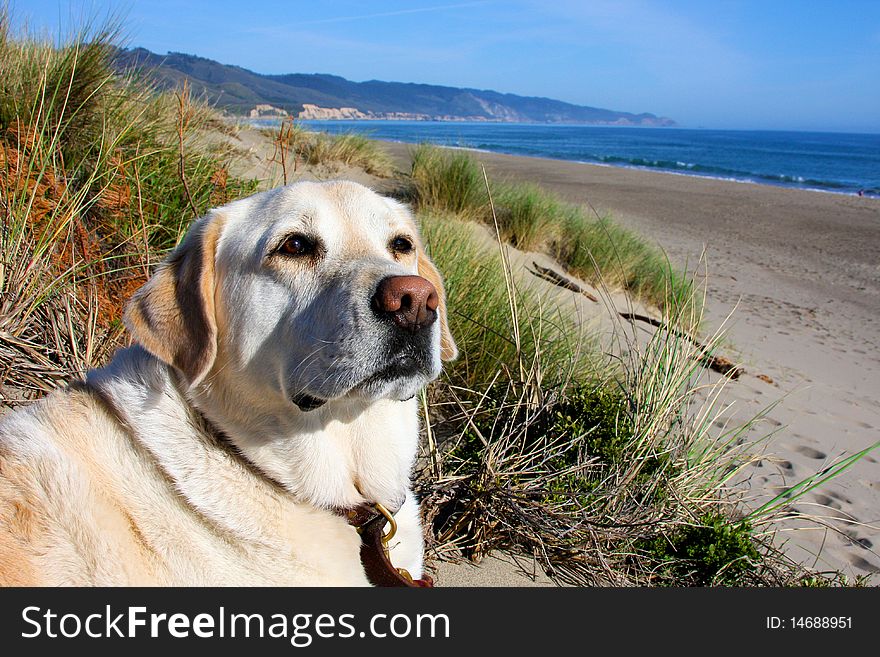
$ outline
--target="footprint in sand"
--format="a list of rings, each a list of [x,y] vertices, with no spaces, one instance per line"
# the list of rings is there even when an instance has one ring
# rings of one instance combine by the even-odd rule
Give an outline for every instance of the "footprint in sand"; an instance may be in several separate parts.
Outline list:
[[[857,545],[869,551],[873,546],[873,542],[869,539],[865,537],[858,537],[855,532],[848,531],[844,532],[845,536],[855,545]]]
[[[794,449],[798,452],[809,458],[819,460],[824,459],[828,456],[824,453],[811,447],[801,445],[803,446],[798,446]]]
[[[855,555],[851,555],[848,560],[849,560],[851,564],[857,568],[873,573],[880,573],[880,568],[876,565],[869,562],[863,558]]]
[[[841,504],[837,502],[829,496],[821,494],[818,494],[813,497],[817,503],[822,506],[837,510],[842,510]]]

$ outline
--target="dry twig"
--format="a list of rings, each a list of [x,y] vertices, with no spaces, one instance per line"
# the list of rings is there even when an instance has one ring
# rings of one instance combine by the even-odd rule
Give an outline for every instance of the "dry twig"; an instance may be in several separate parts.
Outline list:
[[[176,94],[178,106],[176,126],[179,150],[178,173],[187,199],[195,217],[199,217],[199,212],[193,199],[185,174],[185,137],[189,124],[195,113],[191,103],[191,94],[188,80],[185,79],[181,90]]]

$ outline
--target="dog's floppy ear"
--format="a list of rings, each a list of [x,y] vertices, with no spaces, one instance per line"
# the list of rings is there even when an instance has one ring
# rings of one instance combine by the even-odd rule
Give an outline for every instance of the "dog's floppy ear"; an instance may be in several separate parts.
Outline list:
[[[214,302],[215,282],[215,253],[224,218],[220,215],[209,215],[198,220],[190,229],[182,241],[158,268],[156,272],[134,295],[125,308],[124,321],[137,342],[162,361],[175,367],[184,374],[191,386],[200,382],[213,365],[217,351],[217,328]]]
[[[431,282],[437,291],[439,298],[439,302],[437,310],[441,333],[441,360],[446,361],[451,361],[456,359],[458,355],[458,349],[451,334],[448,322],[446,298],[442,277],[428,256],[420,242],[417,246],[417,254],[418,274],[422,277]]]

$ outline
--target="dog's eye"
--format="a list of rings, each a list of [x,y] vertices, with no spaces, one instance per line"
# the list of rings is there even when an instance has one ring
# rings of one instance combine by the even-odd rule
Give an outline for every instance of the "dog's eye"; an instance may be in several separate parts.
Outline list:
[[[290,256],[304,256],[313,255],[316,250],[316,245],[315,241],[303,235],[292,235],[285,239],[278,249],[279,253]]]
[[[392,240],[389,246],[391,251],[395,253],[404,254],[410,253],[413,249],[413,243],[408,237],[398,236]]]

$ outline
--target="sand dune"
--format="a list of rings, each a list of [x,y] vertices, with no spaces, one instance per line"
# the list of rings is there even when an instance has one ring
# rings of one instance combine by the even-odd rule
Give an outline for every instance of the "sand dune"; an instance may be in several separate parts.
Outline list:
[[[749,419],[758,411],[777,403],[758,427],[765,433],[775,432],[765,451],[773,455],[746,473],[751,503],[756,505],[837,460],[880,441],[880,199],[865,198],[544,159],[478,153],[492,178],[535,181],[573,202],[589,204],[658,243],[676,264],[696,267],[705,252],[708,274],[707,325],[714,329],[734,310],[729,326],[727,355],[739,356],[748,373],[728,387],[725,398],[733,404],[733,421]],[[879,449],[828,484],[797,500],[796,510],[822,519],[828,526],[797,520],[785,521],[780,536],[791,556],[820,570],[839,570],[852,575],[880,573],[880,453]],[[405,163],[408,146],[388,143],[388,148]]]

